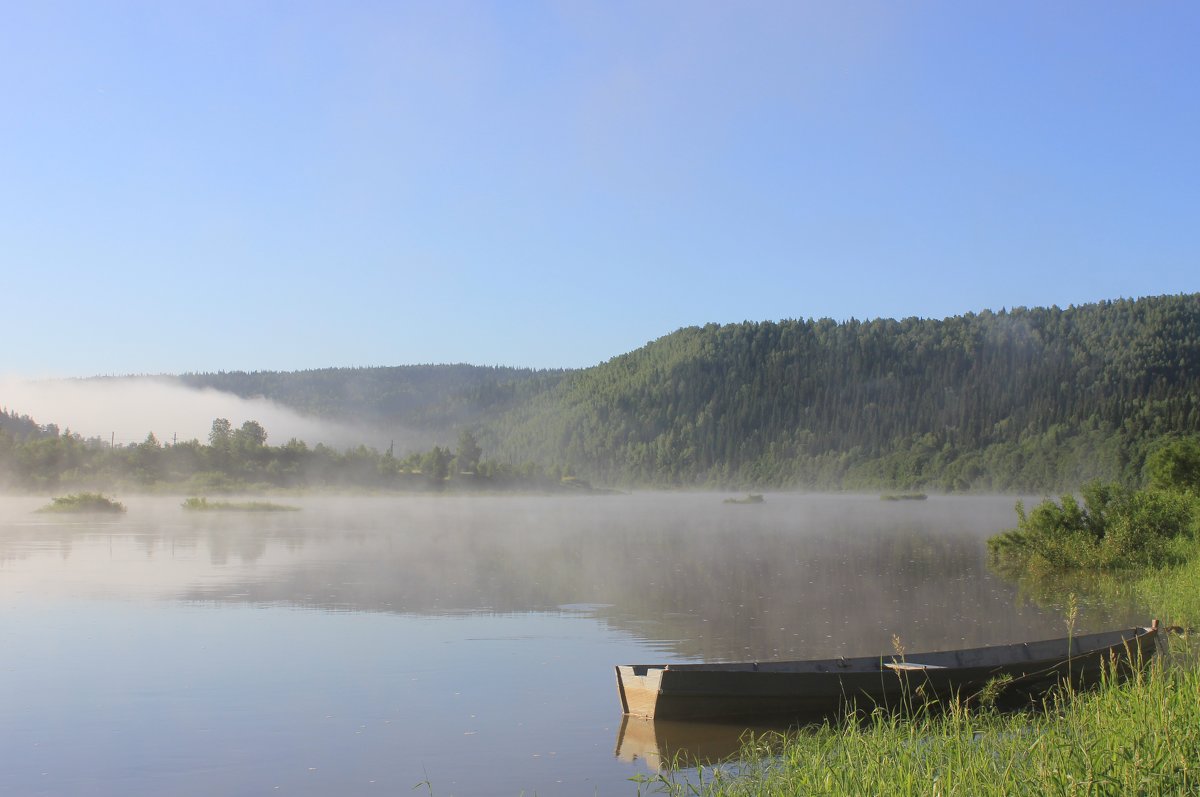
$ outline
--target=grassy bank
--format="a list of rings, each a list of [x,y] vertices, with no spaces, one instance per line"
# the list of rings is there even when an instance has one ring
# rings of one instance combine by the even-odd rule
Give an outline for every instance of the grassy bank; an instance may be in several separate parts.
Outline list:
[[[1052,699],[1044,712],[1003,715],[992,712],[951,711],[943,715],[906,720],[878,713],[867,725],[832,725],[786,738],[766,737],[747,744],[746,761],[737,771],[708,771],[700,782],[685,783],[667,778],[645,784],[642,791],[674,794],[792,796],[797,795],[1046,795],[1200,795],[1200,672],[1194,668],[1155,667],[1125,683],[1109,683],[1096,692]]]

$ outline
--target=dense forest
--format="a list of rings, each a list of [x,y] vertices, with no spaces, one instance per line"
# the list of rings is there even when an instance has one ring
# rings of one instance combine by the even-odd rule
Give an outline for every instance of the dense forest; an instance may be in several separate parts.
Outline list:
[[[569,474],[612,486],[790,487],[1041,491],[1073,488],[1093,478],[1137,485],[1147,456],[1166,439],[1200,433],[1200,294],[1111,301],[1078,306],[987,311],[942,319],[794,320],[685,328],[595,367],[568,372],[460,365],[183,375],[184,384],[268,398],[314,416],[433,429],[446,446],[466,433],[483,449],[483,461],[509,473]],[[43,462],[24,449],[41,439],[69,437],[19,414],[0,413],[0,464],[24,483],[31,462]],[[404,462],[397,472],[414,473],[428,452],[380,453],[364,445],[356,455],[317,447],[303,456],[378,458],[385,470]],[[198,461],[205,472],[220,471],[219,461]]]
[[[220,390],[245,398],[265,397],[308,415],[333,420],[353,419],[364,426],[385,427],[392,424],[456,435],[457,429],[493,417],[553,388],[569,372],[562,370],[540,370],[451,364],[360,368],[330,368],[290,372],[251,372],[189,373],[178,377],[187,386]]]
[[[918,319],[835,322],[829,319],[685,328],[603,365],[568,375],[556,388],[496,420],[487,443],[517,459],[555,458],[596,480],[612,483],[1035,490],[1077,485],[1092,478],[1136,482],[1149,448],[1162,437],[1200,432],[1200,294],[1105,302],[1064,309],[1053,307],[970,314],[939,320]]]

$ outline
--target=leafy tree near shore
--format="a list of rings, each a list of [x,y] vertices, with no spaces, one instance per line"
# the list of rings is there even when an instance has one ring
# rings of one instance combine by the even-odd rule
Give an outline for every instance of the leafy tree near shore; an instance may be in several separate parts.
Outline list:
[[[1192,437],[1173,441],[1156,450],[1147,458],[1146,471],[1150,486],[1159,489],[1189,491],[1200,494],[1200,440]]]
[[[457,452],[455,456],[456,469],[460,472],[476,473],[482,451],[474,434],[469,430],[465,429],[460,433]]]
[[[474,465],[476,471],[469,484],[457,485],[446,481],[456,454],[441,446],[413,452],[402,459],[363,445],[342,452],[320,444],[311,448],[297,438],[275,448],[267,444],[267,430],[252,419],[235,430],[228,420],[220,417],[213,422],[209,446],[193,440],[163,446],[152,432],[143,442],[114,448],[100,441],[87,441],[70,431],[39,434],[17,443],[0,428],[0,486],[33,489],[128,486],[140,489],[181,488],[198,493],[234,492],[270,487],[361,488],[391,490],[464,489],[470,487],[497,489],[559,489],[560,479],[545,468],[528,463],[519,467],[482,459],[482,449],[469,433],[462,436],[457,461]]]

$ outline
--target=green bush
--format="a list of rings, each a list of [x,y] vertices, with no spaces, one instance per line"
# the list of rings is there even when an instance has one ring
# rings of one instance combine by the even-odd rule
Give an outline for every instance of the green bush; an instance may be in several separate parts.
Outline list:
[[[1178,559],[1176,540],[1195,538],[1200,518],[1197,498],[1189,493],[1160,489],[1136,491],[1113,484],[1093,482],[1082,489],[1083,505],[1072,495],[1063,495],[1058,502],[1045,500],[1027,514],[1022,503],[1017,503],[1018,527],[989,539],[989,549],[998,563],[1038,571],[1168,564]]]
[[[52,503],[41,508],[37,512],[81,512],[125,513],[126,509],[124,505],[99,493],[83,492],[52,499]]]

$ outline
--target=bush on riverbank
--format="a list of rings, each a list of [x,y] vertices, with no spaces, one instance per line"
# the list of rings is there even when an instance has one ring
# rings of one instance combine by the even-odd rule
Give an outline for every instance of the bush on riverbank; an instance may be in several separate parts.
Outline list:
[[[1072,495],[1063,495],[1058,502],[1048,499],[1027,513],[1022,503],[1017,503],[1018,527],[989,539],[989,549],[994,559],[1002,566],[1038,571],[1090,568],[1103,569],[1136,565],[1157,566],[1183,561],[1200,524],[1200,501],[1190,492],[1168,489],[1133,490],[1113,484],[1093,482],[1082,489],[1083,505]]]

